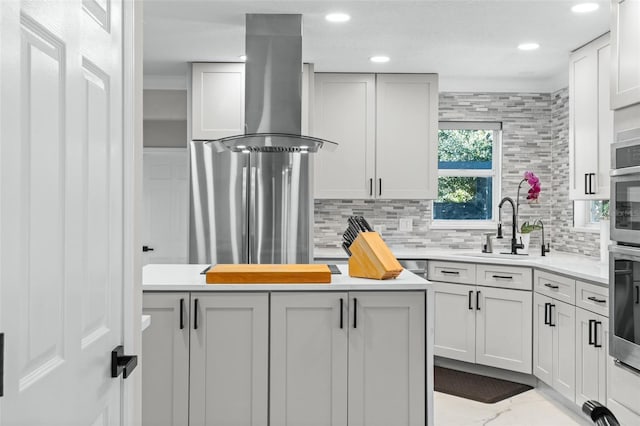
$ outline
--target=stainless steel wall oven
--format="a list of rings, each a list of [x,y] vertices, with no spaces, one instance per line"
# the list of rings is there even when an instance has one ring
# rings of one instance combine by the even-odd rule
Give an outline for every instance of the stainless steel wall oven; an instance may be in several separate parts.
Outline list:
[[[610,319],[610,337],[609,354],[619,362],[640,371],[640,128],[637,128],[616,133],[616,142],[612,144],[611,198],[610,203],[611,235],[614,245],[610,246],[609,267]]]

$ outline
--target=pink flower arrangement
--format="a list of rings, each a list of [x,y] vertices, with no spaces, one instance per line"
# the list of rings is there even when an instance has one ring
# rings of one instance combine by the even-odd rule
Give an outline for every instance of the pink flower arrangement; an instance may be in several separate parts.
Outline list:
[[[525,181],[529,184],[531,188],[530,188],[528,192],[527,199],[529,203],[537,203],[541,189],[539,178],[531,171],[526,171],[524,174],[524,178],[521,183]]]

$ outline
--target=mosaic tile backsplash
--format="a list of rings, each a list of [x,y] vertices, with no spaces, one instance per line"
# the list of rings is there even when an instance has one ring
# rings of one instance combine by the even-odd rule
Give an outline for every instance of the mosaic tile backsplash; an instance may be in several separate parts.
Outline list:
[[[542,187],[539,204],[520,204],[520,221],[541,219],[545,225],[545,240],[551,242],[551,249],[599,257],[599,238],[597,234],[575,232],[571,229],[573,204],[568,199],[568,89],[552,93],[440,93],[439,115],[440,121],[498,121],[503,123],[502,144],[502,185],[500,197],[509,196],[515,199],[517,187],[525,171],[530,169],[539,176]],[[419,200],[315,200],[315,247],[320,248],[339,248],[348,217],[352,215],[362,215],[373,225],[381,225],[384,241],[392,247],[410,249],[415,248],[479,249],[483,234],[496,229],[431,229],[431,201]],[[505,247],[509,245],[511,210],[506,206],[503,216],[503,224],[507,238],[496,243]],[[414,228],[409,232],[399,230],[399,218],[412,218]],[[540,232],[533,232],[530,250],[540,249]],[[500,200],[496,196],[495,205]]]

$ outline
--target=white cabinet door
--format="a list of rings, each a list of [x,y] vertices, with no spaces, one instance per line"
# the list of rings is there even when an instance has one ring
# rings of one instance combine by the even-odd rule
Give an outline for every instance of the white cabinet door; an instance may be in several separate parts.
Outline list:
[[[476,326],[476,363],[531,374],[532,366],[532,293],[528,291],[513,290],[501,288],[483,287],[477,287]]]
[[[438,76],[433,74],[377,74],[376,79],[376,160],[376,197],[386,199],[433,199],[437,197],[437,180]]]
[[[640,3],[636,0],[613,0],[611,4],[612,10],[612,18],[611,27],[612,41],[611,96],[611,107],[616,110],[635,104],[640,103]]]
[[[425,365],[426,361],[425,344],[425,292],[349,292],[349,378],[348,385],[349,417],[348,426],[379,426],[396,425],[419,426],[425,424]]]
[[[188,154],[186,149],[176,148],[149,148],[144,150],[143,157],[143,181],[144,211],[145,217],[143,231],[143,245],[154,250],[145,252],[143,256],[144,264],[151,263],[171,263],[175,264],[188,263],[188,238],[189,232],[188,225],[189,203]]]
[[[223,137],[245,133],[244,103],[245,99],[245,63],[192,63],[192,73],[191,140],[205,140],[218,139]]]
[[[551,321],[550,325],[553,329],[553,382],[552,387],[571,401],[575,401],[575,306],[551,299],[550,311]]]
[[[347,314],[348,293],[304,293],[275,293],[271,295],[270,374],[270,425],[347,426],[347,344],[349,321]]]
[[[538,293],[534,293],[533,310],[533,374],[542,381],[551,386],[553,382],[553,330],[549,325],[549,307],[551,299]]]
[[[435,317],[434,327],[435,331],[434,342],[434,355],[468,362],[475,363],[475,345],[476,339],[475,316],[475,286],[433,282],[434,293]]]
[[[576,359],[576,403],[579,407],[588,400],[594,400],[602,402],[606,401],[606,361],[608,342],[608,319],[580,308],[576,308],[576,343],[575,347]]]
[[[268,377],[269,295],[265,293],[191,293],[193,311],[191,327],[190,358],[189,426],[224,426],[233,425],[267,426],[268,422]]]
[[[189,293],[143,293],[143,314],[151,315],[151,325],[143,332],[142,359],[144,367],[142,371],[142,424],[146,426],[160,426],[187,425],[189,416],[188,408],[189,398]]]
[[[338,147],[335,151],[319,150],[314,159],[315,176],[314,180],[315,198],[365,199],[374,197],[375,161],[375,110],[376,106],[375,79],[374,74],[331,74],[317,73],[315,77],[314,135],[338,143]]]
[[[609,34],[601,37],[573,53],[570,58],[569,110],[570,184],[570,198],[578,200],[591,199],[609,199],[610,144],[613,138],[613,114],[609,108],[609,75],[610,57]]]

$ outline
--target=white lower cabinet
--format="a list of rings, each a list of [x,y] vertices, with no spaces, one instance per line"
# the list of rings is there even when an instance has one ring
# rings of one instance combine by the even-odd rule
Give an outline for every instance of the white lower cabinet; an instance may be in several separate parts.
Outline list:
[[[608,350],[608,319],[604,317],[581,308],[576,308],[576,317],[575,321],[576,333],[576,385],[575,401],[578,406],[589,400],[595,400],[605,404],[606,400],[606,361]]]
[[[330,425],[369,426],[397,424],[418,426],[425,424],[425,361],[425,305],[424,292],[353,292],[323,293],[274,293],[271,297],[271,322],[270,425]]]
[[[142,336],[142,351],[141,356],[143,360],[142,377],[142,421],[144,426],[160,426],[187,425],[189,416],[189,293],[161,293],[143,293],[143,314],[151,316],[151,323]]]
[[[531,374],[532,363],[531,348],[532,332],[531,291],[446,283],[434,283],[435,303],[435,324],[434,355]]]
[[[533,354],[533,374],[570,400],[575,402],[575,306],[556,300],[538,293],[534,293]]]
[[[218,426],[237,425],[266,426],[268,422],[268,373],[269,293],[163,293],[143,293],[143,313],[151,316],[151,324],[143,336],[143,397],[142,416],[144,425],[199,425]]]

